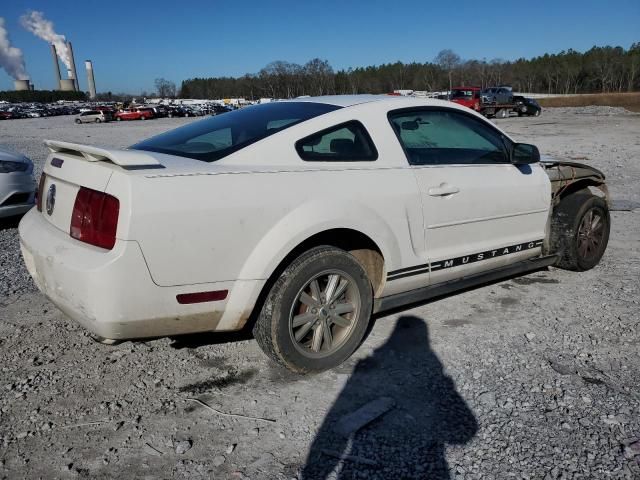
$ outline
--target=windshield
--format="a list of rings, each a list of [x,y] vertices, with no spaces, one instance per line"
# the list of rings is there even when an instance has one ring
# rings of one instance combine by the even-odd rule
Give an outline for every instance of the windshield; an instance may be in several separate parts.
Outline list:
[[[451,95],[451,99],[464,98],[472,98],[473,94],[473,90],[454,89]]]
[[[208,162],[216,161],[255,142],[301,122],[341,108],[337,106],[320,103],[304,102],[274,102],[266,104],[248,107],[187,125],[133,145],[131,149],[151,151],[186,157]]]

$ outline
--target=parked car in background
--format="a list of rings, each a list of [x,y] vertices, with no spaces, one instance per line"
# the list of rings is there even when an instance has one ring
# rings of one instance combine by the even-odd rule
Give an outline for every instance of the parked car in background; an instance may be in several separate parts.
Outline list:
[[[528,115],[526,116],[541,116],[542,108],[536,100],[522,96],[514,96],[513,100],[516,105],[514,110],[518,112],[518,116]]]
[[[542,163],[535,145],[519,143],[480,114],[452,102],[378,95],[320,97],[268,103],[197,121],[124,149],[104,148],[58,141],[45,141],[50,151],[41,179],[38,206],[22,218],[18,231],[25,264],[40,290],[59,308],[108,343],[119,340],[211,331],[234,331],[250,325],[260,347],[273,360],[296,372],[318,372],[339,365],[355,351],[367,333],[372,314],[550,265],[578,271],[592,269],[600,260],[607,245],[610,223],[604,174],[591,167],[572,162]]]
[[[144,115],[147,119],[156,118],[156,110],[152,107],[137,107],[136,110]]]
[[[481,92],[481,101],[484,103],[509,104],[513,102],[513,93],[511,87],[491,87],[486,89]]]
[[[80,113],[75,119],[75,124],[90,123],[100,123],[109,121],[112,118],[103,112],[96,110],[91,110]]]
[[[35,181],[33,175],[33,164],[31,160],[25,156],[14,152],[0,145],[0,218],[19,215],[25,213],[34,205],[35,189]]]
[[[156,105],[154,106],[145,107],[143,108],[148,108],[152,110],[155,118],[163,118],[168,116],[168,110],[166,106],[162,105]]]
[[[216,104],[210,107],[210,111],[212,116],[223,114],[232,111],[232,109],[228,107],[223,105]]]
[[[450,95],[450,101],[454,102],[472,109],[478,111],[480,108],[480,97],[481,87],[470,87],[462,86],[453,88]]]
[[[148,109],[129,108],[118,111],[115,116],[115,121],[130,120],[143,120],[150,119],[154,117],[152,110]]]
[[[196,112],[191,108],[184,106],[178,106],[172,107],[168,110],[168,117],[193,117],[197,116]]]

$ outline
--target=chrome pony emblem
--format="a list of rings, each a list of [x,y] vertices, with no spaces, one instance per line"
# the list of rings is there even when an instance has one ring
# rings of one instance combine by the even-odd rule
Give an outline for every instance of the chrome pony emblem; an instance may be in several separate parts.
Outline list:
[[[52,215],[55,205],[56,192],[56,188],[55,184],[52,184],[49,188],[47,193],[46,200],[46,210],[48,215]]]

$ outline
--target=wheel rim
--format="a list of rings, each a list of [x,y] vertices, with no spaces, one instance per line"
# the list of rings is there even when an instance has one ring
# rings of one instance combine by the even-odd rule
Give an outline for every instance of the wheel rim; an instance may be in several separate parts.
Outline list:
[[[351,276],[341,270],[328,270],[314,276],[298,291],[292,306],[289,317],[289,330],[291,339],[296,349],[306,357],[317,358],[329,356],[342,347],[350,337],[352,333],[361,309],[360,290]]]
[[[603,213],[599,209],[593,208],[586,212],[581,221],[578,231],[577,245],[578,249],[578,253],[583,260],[590,261],[597,257],[599,254],[605,232],[605,221]]]

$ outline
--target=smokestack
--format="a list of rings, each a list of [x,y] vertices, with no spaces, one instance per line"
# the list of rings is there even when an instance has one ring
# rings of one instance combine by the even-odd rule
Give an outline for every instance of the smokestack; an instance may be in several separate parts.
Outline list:
[[[69,57],[71,65],[71,70],[72,72],[76,91],[79,91],[79,88],[77,72],[75,64],[75,61],[71,42],[67,42],[67,45]]]
[[[76,91],[75,88],[75,81],[72,79],[62,79],[61,82],[61,86],[60,90],[63,91]]]
[[[61,90],[61,78],[60,67],[58,61],[58,57],[56,48],[54,44],[52,42],[51,47],[52,54],[54,65],[54,72],[56,80],[56,90]]]
[[[88,82],[89,94],[90,99],[95,99],[96,95],[95,81],[93,68],[91,60],[85,60],[85,64],[87,75]]]
[[[29,89],[29,80],[15,80],[14,82],[15,90],[18,91],[28,91]]]

